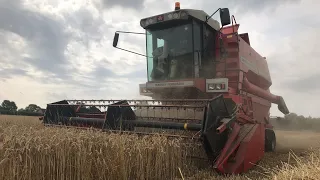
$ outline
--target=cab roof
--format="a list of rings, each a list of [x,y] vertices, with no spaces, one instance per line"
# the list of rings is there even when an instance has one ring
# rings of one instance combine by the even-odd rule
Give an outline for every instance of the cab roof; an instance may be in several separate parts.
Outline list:
[[[144,29],[147,29],[149,25],[157,24],[162,22],[174,20],[186,20],[190,17],[197,19],[203,22],[205,22],[209,16],[209,15],[202,10],[190,9],[180,9],[178,10],[177,10],[153,16],[147,18],[141,19],[140,24]],[[210,18],[207,23],[209,26],[216,30],[219,30],[220,28],[220,23],[216,20],[212,18]]]

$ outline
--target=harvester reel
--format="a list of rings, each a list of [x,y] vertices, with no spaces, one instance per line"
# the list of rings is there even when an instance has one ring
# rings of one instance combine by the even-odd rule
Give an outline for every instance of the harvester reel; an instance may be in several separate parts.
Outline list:
[[[105,131],[132,133],[142,135],[160,133],[165,136],[182,138],[188,142],[197,142],[196,145],[203,145],[202,154],[206,155],[207,159],[213,163],[213,167],[221,172],[240,172],[242,165],[235,166],[231,160],[248,156],[254,157],[260,154],[247,154],[243,153],[243,149],[248,149],[249,146],[255,146],[250,141],[242,143],[246,138],[250,139],[255,138],[257,134],[265,126],[257,124],[247,124],[241,125],[237,120],[238,105],[230,98],[225,98],[222,94],[212,99],[203,100],[192,100],[188,99],[182,100],[174,100],[166,99],[167,104],[163,104],[155,100],[103,100],[103,104],[97,104],[98,100],[93,100],[95,104],[83,104],[82,106],[108,107],[106,112],[78,113],[76,109],[78,105],[66,100],[48,104],[43,123],[50,125],[61,125],[70,126],[91,127],[101,129]],[[265,132],[265,151],[274,151],[276,143],[274,130],[268,129]],[[249,163],[241,159],[236,161],[244,163],[249,167]],[[177,101],[181,101],[183,105],[175,105]],[[263,152],[263,144],[260,144],[262,149]],[[237,150],[239,145],[240,151]]]
[[[191,123],[201,123],[203,116],[203,108],[189,108],[185,106],[194,106],[201,105],[206,102],[194,103],[184,100],[178,101],[180,100],[164,99],[153,99],[155,100],[139,102],[138,104],[146,107],[138,107],[133,110],[136,116],[146,121],[159,120],[168,122],[168,121],[180,123],[184,122]],[[197,133],[171,129],[153,128],[146,128],[136,127],[135,130],[140,131],[154,133],[168,133],[176,135],[190,135],[191,137],[197,134]],[[163,107],[153,107],[155,105],[159,105]],[[178,107],[183,106],[185,107]]]

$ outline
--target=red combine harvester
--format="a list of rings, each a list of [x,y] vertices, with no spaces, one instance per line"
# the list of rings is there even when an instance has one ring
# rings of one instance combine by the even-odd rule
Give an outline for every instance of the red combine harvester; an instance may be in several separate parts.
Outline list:
[[[150,96],[153,100],[66,100],[48,104],[43,120],[45,125],[92,127],[101,129],[105,131],[116,131],[146,134],[138,128],[166,129],[171,130],[169,136],[174,136],[175,130],[197,137],[202,144],[206,154],[216,170],[222,173],[242,173],[248,170],[263,157],[266,151],[275,151],[276,137],[269,120],[269,111],[272,103],[277,104],[280,111],[285,114],[289,112],[282,97],[271,94],[269,90],[272,83],[266,59],[260,55],[251,47],[248,33],[238,34],[239,25],[235,21],[234,16],[230,17],[228,8],[219,8],[214,14],[219,11],[221,24],[203,11],[191,9],[180,9],[180,4],[176,3],[174,11],[142,19],[140,23],[146,32],[141,34],[146,35],[146,47],[147,55],[139,54],[147,57],[147,70],[148,82],[140,85],[140,95]],[[113,47],[134,53],[134,52],[117,47],[119,37],[119,33],[131,33],[117,31],[114,38]],[[106,109],[104,112],[95,107],[101,107]],[[190,137],[186,135],[182,137]]]

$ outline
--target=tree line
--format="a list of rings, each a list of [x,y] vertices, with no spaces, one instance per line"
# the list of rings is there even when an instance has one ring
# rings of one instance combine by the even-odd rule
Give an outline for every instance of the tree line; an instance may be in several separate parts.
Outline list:
[[[27,107],[18,109],[17,105],[16,104],[14,101],[7,100],[3,100],[3,101],[0,106],[0,114],[9,115],[16,115],[35,116],[40,116],[44,115],[43,109],[39,106],[35,104],[29,104]],[[78,110],[77,112],[82,113],[101,113],[101,112],[97,107],[93,106],[88,106],[90,107],[85,106],[81,106]],[[81,105],[81,103],[77,103],[77,104]]]
[[[0,114],[11,115],[17,115],[34,116],[41,116],[43,115],[42,108],[39,106],[35,104],[29,104],[27,107],[18,109],[18,108],[15,102],[13,101],[7,100],[3,100],[3,101],[0,106]]]
[[[308,130],[320,132],[320,118],[311,117],[311,116],[306,117],[295,113],[291,113],[287,115],[286,115],[282,118],[270,118],[271,124],[276,128],[274,129],[289,130]]]

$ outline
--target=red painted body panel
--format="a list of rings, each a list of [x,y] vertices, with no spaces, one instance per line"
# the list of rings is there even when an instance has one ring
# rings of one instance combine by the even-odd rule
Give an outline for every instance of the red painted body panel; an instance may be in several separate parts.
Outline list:
[[[236,25],[227,26],[225,27],[221,30],[222,34],[230,34],[238,32],[238,31],[240,24],[234,24]]]
[[[239,155],[244,154],[246,155],[241,157],[245,158],[243,160],[243,168],[233,169],[234,172],[238,173],[242,172],[246,172],[252,167],[262,158],[263,158],[264,152],[265,127],[261,124],[256,124],[252,129],[249,134],[247,134],[245,138],[242,140],[239,149],[237,150],[243,153],[238,153]]]
[[[216,162],[214,166],[219,171],[223,173],[234,173],[236,174],[248,171],[249,169],[263,157],[264,153],[264,145],[265,127],[261,124],[247,124],[240,126],[239,124],[235,123],[233,127],[233,130],[221,154]]]
[[[241,128],[241,127],[238,123],[234,123],[233,125],[233,129],[229,136],[229,137],[226,143],[214,165],[214,168],[223,173],[226,173],[226,169],[228,165],[228,160],[230,156],[234,153],[239,144],[240,143],[236,140]]]
[[[240,37],[239,38],[239,53],[240,69],[246,73],[246,75],[250,82],[266,90],[272,85],[272,83],[268,67],[267,61],[259,54],[246,42]]]

